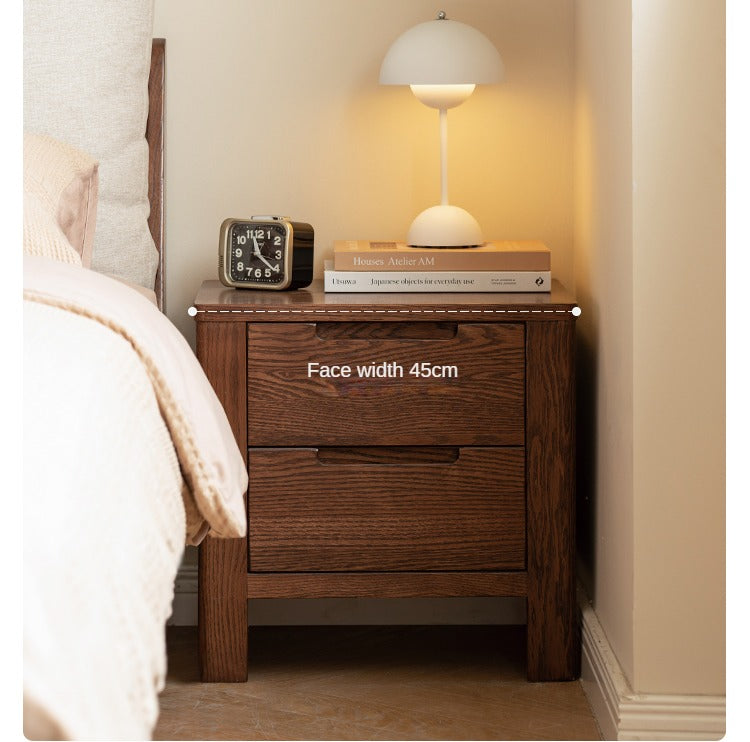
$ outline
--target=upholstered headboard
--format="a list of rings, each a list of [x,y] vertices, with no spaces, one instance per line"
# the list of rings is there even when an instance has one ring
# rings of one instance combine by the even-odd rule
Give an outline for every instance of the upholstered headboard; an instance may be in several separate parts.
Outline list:
[[[54,0],[30,0],[24,3],[24,130],[32,135],[46,136],[73,147],[98,162],[98,196],[96,204],[96,226],[90,268],[157,292],[162,307],[164,302],[163,195],[163,132],[164,40],[153,41],[153,0],[119,0],[115,3],[87,0],[65,4]]]
[[[149,110],[146,134],[149,147],[148,194],[150,205],[150,213],[148,221],[149,228],[159,255],[154,289],[159,307],[165,311],[165,264],[164,241],[164,105],[165,61],[165,39],[154,39],[152,43],[151,63],[148,86],[149,94]]]

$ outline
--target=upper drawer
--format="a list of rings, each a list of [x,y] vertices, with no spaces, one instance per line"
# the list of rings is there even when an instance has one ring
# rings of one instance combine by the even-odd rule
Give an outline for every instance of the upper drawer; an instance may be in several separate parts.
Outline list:
[[[389,445],[524,445],[524,324],[516,323],[385,322],[351,323],[248,323],[248,444],[254,446]],[[349,376],[326,375],[326,371],[341,374],[344,365],[350,368]],[[414,375],[415,364],[420,376]]]

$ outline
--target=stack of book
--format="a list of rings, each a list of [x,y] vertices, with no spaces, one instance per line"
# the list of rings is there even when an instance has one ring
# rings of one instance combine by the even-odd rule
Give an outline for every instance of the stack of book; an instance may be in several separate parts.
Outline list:
[[[468,248],[429,248],[411,247],[399,242],[378,242],[363,240],[334,241],[332,261],[325,261],[324,290],[331,293],[340,292],[549,292],[551,284],[551,258],[549,249],[540,241],[490,241],[481,246]]]

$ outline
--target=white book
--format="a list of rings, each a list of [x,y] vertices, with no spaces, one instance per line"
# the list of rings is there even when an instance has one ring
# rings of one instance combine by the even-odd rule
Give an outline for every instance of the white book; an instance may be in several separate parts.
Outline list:
[[[549,292],[551,288],[551,271],[371,271],[334,271],[332,261],[324,261],[324,291],[328,293],[401,293],[424,292],[449,293],[462,292]]]

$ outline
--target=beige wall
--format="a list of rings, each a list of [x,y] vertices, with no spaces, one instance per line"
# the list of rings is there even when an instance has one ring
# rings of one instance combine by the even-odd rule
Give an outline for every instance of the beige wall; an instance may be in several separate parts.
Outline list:
[[[167,312],[189,339],[193,337],[192,321],[185,314],[202,279],[215,278],[218,229],[224,217],[281,212],[312,223],[316,230],[316,266],[318,271],[335,238],[404,238],[412,217],[439,199],[439,133],[437,112],[420,104],[407,88],[381,87],[377,81],[380,63],[391,42],[412,24],[433,18],[439,9],[482,30],[499,48],[508,72],[505,84],[480,87],[468,101],[449,113],[449,177],[451,201],[472,211],[490,238],[543,238],[554,251],[553,271],[570,285],[573,279],[572,236],[572,0],[450,0],[437,6],[430,0],[225,0],[217,4],[194,0],[155,0],[155,34],[167,38],[166,162]]]
[[[581,0],[577,3],[576,128],[576,210],[575,243],[577,291],[585,310],[581,320],[583,372],[581,397],[593,455],[583,504],[590,516],[591,542],[584,544],[583,560],[598,617],[635,692],[651,693],[722,694],[725,686],[724,395],[724,5],[714,0]]]
[[[578,0],[576,21],[575,170],[575,255],[576,292],[583,311],[578,323],[579,361],[578,368],[579,450],[579,543],[582,553],[582,574],[607,637],[627,676],[633,678],[634,535],[633,530],[633,275],[631,81],[631,0]]]
[[[634,515],[634,687],[643,692],[723,693],[725,685],[725,385],[725,181],[725,21],[723,3],[712,0],[633,0],[633,139]]]

